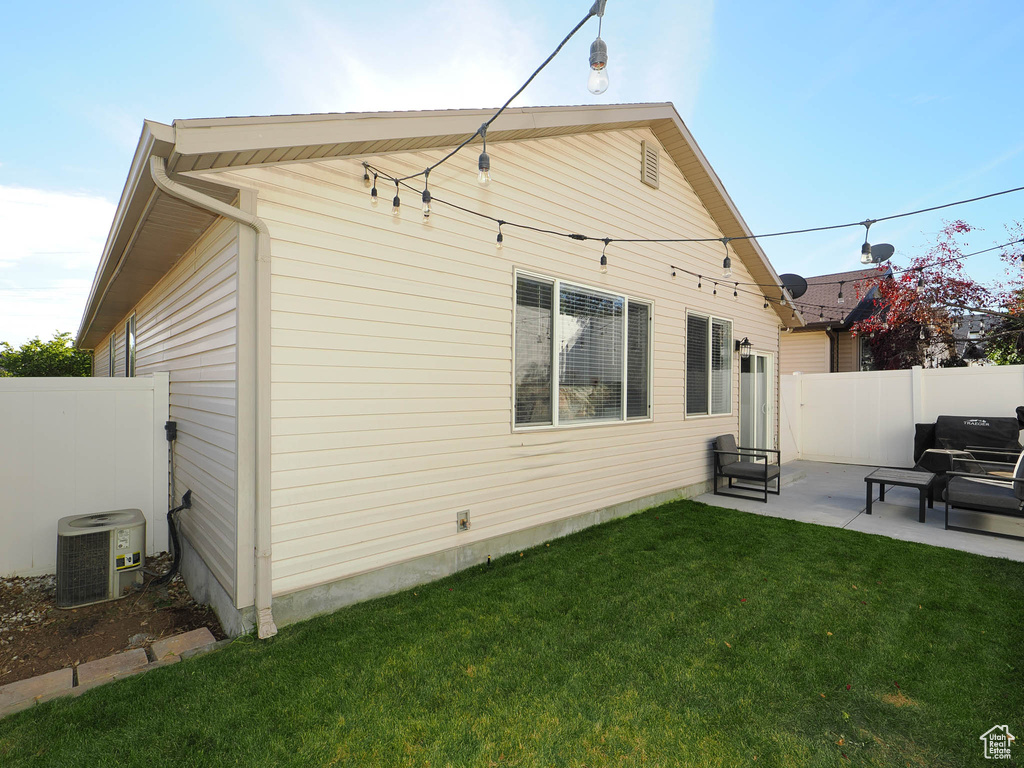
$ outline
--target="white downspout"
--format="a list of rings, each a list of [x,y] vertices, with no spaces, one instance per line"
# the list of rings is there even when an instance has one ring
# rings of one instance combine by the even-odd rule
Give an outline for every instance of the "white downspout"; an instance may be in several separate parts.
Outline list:
[[[264,296],[269,289],[268,281],[269,269],[258,269],[260,264],[270,264],[270,237],[268,228],[260,218],[171,180],[166,173],[166,160],[153,155],[150,159],[151,176],[159,189],[169,195],[253,229],[256,234],[256,280],[257,296]],[[255,605],[257,612],[257,631],[259,639],[271,637],[278,632],[271,613],[272,590],[271,579],[271,519],[269,498],[264,486],[263,478],[257,477],[255,488],[254,542],[255,546]],[[260,457],[269,451],[269,435],[264,419],[259,417],[259,397],[257,397],[257,412],[255,433],[256,471],[260,473]],[[256,322],[256,387],[261,386],[259,373],[267,363],[260,336],[260,322]],[[260,312],[257,298],[256,312]]]

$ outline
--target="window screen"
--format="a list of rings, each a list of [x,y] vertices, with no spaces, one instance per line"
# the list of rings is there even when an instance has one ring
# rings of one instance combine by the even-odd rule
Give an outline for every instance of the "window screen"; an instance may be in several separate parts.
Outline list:
[[[601,421],[650,418],[651,305],[621,296],[545,278],[517,275],[514,327],[514,425],[519,426],[556,426]]]
[[[708,413],[709,378],[708,373],[708,318],[690,315],[687,319],[686,354],[686,415],[699,415]]]
[[[711,324],[711,414],[722,414],[731,412],[731,327],[727,321],[712,319]]]
[[[629,301],[627,316],[627,418],[645,418],[650,415],[649,402],[650,307],[645,304]]]
[[[623,333],[624,298],[601,294],[565,284],[560,291],[559,329],[560,333],[559,362],[559,420],[563,422],[622,419]]]
[[[696,315],[687,315],[686,357],[686,415],[711,415],[726,414],[731,411],[732,359],[732,330],[730,321]]]
[[[523,277],[517,279],[515,329],[515,424],[520,425],[550,424],[552,419],[552,304],[553,284]]]

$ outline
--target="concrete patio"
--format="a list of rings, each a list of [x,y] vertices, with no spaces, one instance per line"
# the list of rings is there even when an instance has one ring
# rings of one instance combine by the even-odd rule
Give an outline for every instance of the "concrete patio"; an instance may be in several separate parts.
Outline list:
[[[866,514],[865,477],[877,467],[796,460],[782,466],[782,492],[780,496],[770,496],[767,505],[758,498],[746,500],[707,493],[695,499],[707,504],[759,514],[842,528],[990,556],[1024,561],[1024,542],[944,529],[944,503],[936,501],[934,509],[928,509],[925,524],[918,523],[918,492],[912,488],[886,487],[885,502],[879,502],[876,487],[870,516]],[[1024,520],[954,510],[951,514],[951,524],[997,531],[1024,537]]]

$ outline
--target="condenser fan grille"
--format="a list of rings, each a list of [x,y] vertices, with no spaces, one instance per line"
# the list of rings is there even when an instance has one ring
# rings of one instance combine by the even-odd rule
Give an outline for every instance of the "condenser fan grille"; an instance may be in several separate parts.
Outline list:
[[[108,563],[110,556],[110,532],[104,531],[69,537],[58,537],[57,598],[57,607],[62,608],[103,600],[108,597]]]

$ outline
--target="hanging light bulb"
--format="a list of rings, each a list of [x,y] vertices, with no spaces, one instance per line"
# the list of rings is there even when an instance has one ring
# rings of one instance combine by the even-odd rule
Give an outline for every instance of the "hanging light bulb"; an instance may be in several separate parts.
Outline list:
[[[401,201],[399,195],[399,184],[397,179],[395,183],[396,187],[396,191],[395,195],[393,199],[393,209],[392,211],[393,215],[398,216],[400,212]]]
[[[764,302],[763,309],[767,310],[769,306],[769,303],[767,297],[765,297]]]
[[[924,289],[923,273],[919,270],[919,275],[915,290],[917,294],[921,294]]]
[[[734,298],[738,298],[738,281],[734,286],[734,292],[733,294]]]
[[[431,213],[431,194],[429,190],[429,168],[424,171],[424,189],[421,197],[422,203],[422,210],[424,221],[428,220]]]
[[[378,174],[374,173],[371,191],[371,205],[376,207],[378,202],[378,193],[376,185],[377,175]]]
[[[590,66],[591,70],[588,79],[588,90],[595,95],[599,95],[605,92],[609,85],[609,80],[607,70],[608,53],[606,44],[600,36],[600,30],[599,35],[592,44],[590,50]]]
[[[505,221],[498,221],[498,230],[496,240],[496,246],[497,250],[501,250],[503,247],[503,236],[501,228]]]
[[[608,270],[608,263],[606,253],[607,246],[611,240],[609,238],[605,238],[603,242],[604,242],[604,246],[602,252],[600,260],[600,266],[599,270],[601,274],[607,274]]]
[[[863,224],[865,227],[865,240],[861,248],[861,253],[860,260],[862,264],[870,264],[874,261],[872,256],[870,243],[868,241],[868,235],[870,227],[873,221],[869,220],[865,220]]]
[[[699,291],[702,287],[702,278],[699,274],[698,276],[698,285],[697,287]]]
[[[924,327],[923,324],[920,328],[919,335],[919,339],[921,340],[925,340],[926,336]]]
[[[717,287],[718,283],[715,283],[714,286],[713,291],[713,295],[717,295]]]
[[[837,299],[837,303],[842,306],[845,302],[843,292],[843,287],[844,283],[841,281],[839,284],[839,290]]]
[[[721,238],[726,254],[723,263],[723,277],[728,278],[732,276],[731,263],[728,247],[728,244],[732,238]]]
[[[365,164],[363,164],[364,170],[363,183],[365,188],[371,188],[371,181],[368,170],[368,166]]]
[[[486,150],[486,124],[479,129],[479,133],[483,141],[482,150],[478,160],[478,183],[482,186],[486,186],[491,182],[490,169],[490,158]]]

